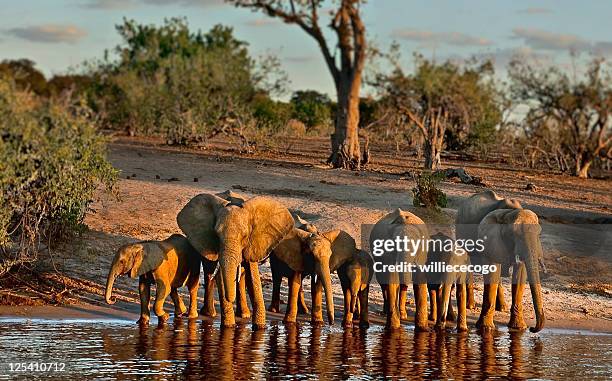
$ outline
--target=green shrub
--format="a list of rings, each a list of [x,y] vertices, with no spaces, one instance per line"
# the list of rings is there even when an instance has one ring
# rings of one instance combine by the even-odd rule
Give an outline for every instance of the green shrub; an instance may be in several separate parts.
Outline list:
[[[438,188],[439,185],[444,176],[442,173],[437,173],[423,172],[416,178],[416,187],[412,189],[413,195],[413,205],[418,207],[425,206],[426,208],[438,210],[447,206],[447,198],[444,192]]]
[[[80,104],[74,105],[58,100],[43,100],[28,92],[17,90],[14,82],[0,76],[0,253],[4,253],[4,260],[11,253],[10,260],[34,258],[41,240],[46,241],[58,234],[70,232],[80,227],[98,186],[102,185],[111,190],[117,173],[105,158],[105,141],[97,132],[88,109]],[[0,259],[0,276],[3,267]]]

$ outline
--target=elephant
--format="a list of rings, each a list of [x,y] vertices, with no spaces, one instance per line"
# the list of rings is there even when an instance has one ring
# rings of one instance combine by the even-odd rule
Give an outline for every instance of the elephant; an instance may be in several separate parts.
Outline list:
[[[154,310],[159,322],[163,324],[170,317],[163,309],[166,298],[170,293],[175,309],[175,317],[183,316],[187,311],[189,319],[198,317],[197,304],[197,295],[199,283],[200,267],[200,256],[184,236],[175,233],[163,241],[144,241],[123,246],[117,251],[108,274],[105,295],[105,299],[108,304],[114,304],[115,300],[112,296],[112,290],[115,279],[120,275],[127,274],[132,278],[139,277],[139,291],[141,306],[141,312],[138,323],[143,324],[149,323],[150,315],[149,305],[151,283],[156,282],[156,295],[154,305]],[[185,285],[188,289],[190,294],[190,302],[188,311],[176,289]]]
[[[456,220],[456,238],[476,240],[478,235],[478,225],[489,212],[500,209],[523,209],[518,200],[499,197],[494,191],[488,190],[473,195],[463,202],[458,209]],[[499,284],[498,291],[496,308],[499,312],[507,309],[503,289]],[[473,310],[475,307],[475,303],[473,285],[473,280],[468,281],[467,307]],[[478,257],[471,259],[473,264],[478,264]],[[469,253],[472,258],[474,253]]]
[[[280,312],[280,289],[283,278],[287,278],[289,283],[294,275],[294,271],[285,263],[276,256],[271,254],[270,259],[270,266],[272,275],[273,289],[271,302],[268,311],[273,312]],[[295,220],[295,229],[299,229],[307,232],[314,233],[318,232],[316,226],[303,219],[297,214],[292,214]],[[309,310],[306,304],[302,285],[301,282],[298,297],[298,312],[301,313],[308,314]]]
[[[373,268],[374,262],[371,256],[366,252],[362,250],[356,250],[355,255],[349,260],[338,268],[337,272],[342,286],[344,297],[344,311],[343,326],[348,327],[352,326],[354,314],[359,314],[359,326],[362,328],[369,328],[368,308],[369,288],[370,283],[373,276]]]
[[[435,329],[440,330],[445,328],[447,316],[451,316],[449,320],[456,320],[457,327],[457,331],[467,331],[466,300],[466,284],[469,278],[467,272],[448,272],[444,271],[440,272],[430,270],[426,273],[430,298],[430,320],[436,321]],[[455,246],[456,242],[446,235],[441,233],[430,236],[431,242],[429,246],[427,264],[432,267],[436,262],[453,266],[470,265],[470,260],[466,252],[461,250]],[[458,315],[455,319],[450,301],[451,289],[456,286],[457,295],[457,303]],[[452,242],[452,248],[447,247],[448,242]]]
[[[200,311],[201,315],[215,318],[216,312],[214,298],[215,278],[218,268],[218,261],[215,256],[207,255],[202,257],[202,266],[204,282],[204,288],[205,292],[204,303]],[[250,319],[251,315],[246,296],[247,295],[245,278],[246,273],[243,268],[238,286],[238,301],[236,314],[243,319]],[[238,205],[243,203],[248,199],[244,196],[230,190],[214,194],[228,201],[232,204]],[[222,295],[219,295],[219,300],[222,300]]]
[[[525,282],[529,281],[536,318],[536,325],[530,328],[530,332],[538,332],[543,328],[545,320],[539,271],[539,263],[545,272],[543,253],[540,238],[541,228],[536,214],[530,210],[524,209],[500,209],[488,213],[478,226],[478,237],[484,241],[484,249],[480,255],[483,263],[496,266],[496,271],[484,275],[485,282],[482,311],[476,326],[485,330],[494,328],[493,317],[498,284],[503,267],[513,266],[512,283],[512,308],[508,328],[521,330],[526,328],[523,316],[522,299]]]
[[[382,289],[387,317],[386,324],[387,328],[396,329],[400,327],[400,319],[407,319],[406,307],[407,288],[410,283],[413,284],[416,306],[415,327],[416,331],[428,331],[427,308],[427,281],[424,273],[420,272],[419,265],[424,265],[427,260],[427,251],[425,245],[419,245],[413,250],[397,250],[406,248],[398,248],[394,246],[393,250],[385,250],[381,253],[377,251],[382,243],[393,241],[406,237],[413,243],[429,237],[427,226],[420,218],[413,214],[402,210],[398,208],[380,219],[375,225],[370,233],[369,244],[374,258],[376,277]],[[408,265],[414,266],[412,273],[408,268],[401,271],[395,271],[385,266]]]
[[[352,259],[356,251],[356,242],[347,232],[340,230],[334,230],[322,233],[306,231],[295,227],[278,245],[273,251],[270,262],[276,266],[285,265],[290,277],[289,298],[284,323],[294,323],[297,317],[298,295],[303,275],[311,275],[312,283],[312,297],[311,320],[315,325],[323,323],[322,310],[322,291],[325,290],[328,319],[329,323],[333,325],[334,317],[334,311],[333,292],[331,280],[331,274],[346,262]],[[273,301],[277,298],[273,295]]]
[[[261,196],[252,198],[243,202],[232,202],[211,194],[199,194],[191,199],[177,215],[177,223],[194,247],[202,256],[219,261],[219,273],[217,279],[220,297],[222,326],[235,326],[233,304],[236,298],[236,287],[244,265],[246,276],[246,285],[249,289],[253,308],[252,317],[253,329],[264,328],[266,317],[258,263],[264,261],[272,250],[293,228],[294,220],[285,206],[270,198]]]

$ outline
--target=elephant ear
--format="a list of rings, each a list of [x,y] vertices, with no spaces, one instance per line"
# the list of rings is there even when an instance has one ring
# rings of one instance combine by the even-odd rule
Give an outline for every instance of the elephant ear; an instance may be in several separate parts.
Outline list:
[[[304,257],[302,249],[302,244],[309,234],[296,228],[294,228],[289,234],[282,239],[274,249],[274,255],[294,271],[304,272]]]
[[[242,206],[247,199],[247,197],[239,193],[235,192],[231,190],[226,190],[226,191],[215,194],[217,196],[223,199],[228,201],[233,205],[235,205]]]
[[[249,224],[251,229],[247,244],[243,253],[244,258],[248,261],[253,262],[258,262],[265,258],[268,254],[292,229],[294,225],[294,221],[288,209],[278,202],[268,197],[256,197],[244,202],[243,207],[249,214],[250,219]]]
[[[508,210],[501,209],[491,212],[485,216],[478,227],[478,238],[484,240],[484,252],[479,254],[482,255],[491,256],[494,258],[506,258],[509,262],[513,252],[514,242],[512,238],[512,233],[513,225],[504,222],[504,217],[508,214]]]
[[[356,242],[347,232],[340,230],[334,230],[323,233],[323,236],[330,241],[332,254],[331,256],[329,265],[332,272],[336,270],[349,260],[353,259],[357,253]]]
[[[130,278],[136,278],[158,268],[166,257],[166,252],[168,248],[163,247],[160,242],[143,242],[134,246],[132,251],[133,259],[133,264],[130,273]]]
[[[216,220],[219,213],[229,202],[221,198],[211,194],[200,194],[190,200],[177,215],[177,222],[179,227],[188,239],[191,244],[201,256],[211,261],[218,261],[219,239],[215,229]]]

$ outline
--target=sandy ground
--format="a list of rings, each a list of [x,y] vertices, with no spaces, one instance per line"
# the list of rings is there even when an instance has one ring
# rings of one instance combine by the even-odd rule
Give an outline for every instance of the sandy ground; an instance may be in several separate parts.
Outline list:
[[[107,271],[115,250],[122,244],[140,239],[162,239],[178,231],[175,215],[192,196],[205,192],[218,192],[231,189],[250,196],[261,194],[276,197],[289,208],[317,225],[320,230],[344,229],[361,244],[361,224],[374,224],[382,215],[397,207],[413,212],[429,223],[452,223],[459,201],[483,188],[450,182],[443,183],[442,187],[449,197],[449,206],[440,216],[412,206],[411,189],[415,183],[410,175],[420,164],[415,158],[397,156],[381,148],[373,153],[376,160],[368,171],[354,172],[329,169],[322,164],[327,148],[327,141],[314,139],[298,142],[282,153],[270,152],[254,156],[237,154],[228,142],[220,142],[203,151],[188,151],[157,145],[155,140],[118,138],[110,145],[109,159],[122,172],[118,186],[119,200],[105,195],[95,203],[85,221],[89,229],[77,241],[54,250],[53,263],[64,275],[50,274],[48,280],[65,286],[68,290],[57,303],[65,306],[0,306],[0,316],[51,317],[110,317],[134,319],[138,310],[136,281],[129,279],[118,279],[120,302],[111,308],[105,306],[101,297]],[[612,332],[612,299],[610,249],[601,248],[591,255],[575,256],[570,236],[583,233],[569,232],[575,223],[589,223],[609,221],[612,202],[611,180],[585,180],[538,172],[517,171],[503,164],[449,162],[452,167],[462,166],[471,173],[482,177],[491,188],[504,196],[518,198],[541,217],[544,230],[542,239],[549,273],[544,280],[544,299],[548,327],[590,330]],[[373,321],[382,322],[380,288],[374,283],[370,296]],[[270,292],[272,279],[266,263],[261,268],[266,295]],[[534,321],[530,295],[527,291],[524,300],[528,325]],[[335,289],[337,319],[341,316],[341,291],[336,278]],[[28,284],[1,293],[9,292],[15,296],[28,291]],[[497,312],[497,324],[506,324],[510,314]],[[539,192],[524,192],[527,181],[537,185]],[[472,311],[469,316],[473,322],[479,311]],[[505,295],[510,298],[508,283]],[[270,314],[272,318],[282,318],[277,314]],[[306,281],[307,295],[310,281]]]

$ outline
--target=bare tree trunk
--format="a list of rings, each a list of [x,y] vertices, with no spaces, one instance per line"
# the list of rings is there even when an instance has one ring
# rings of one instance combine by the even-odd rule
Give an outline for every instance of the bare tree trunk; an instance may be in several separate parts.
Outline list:
[[[580,178],[588,178],[589,170],[591,166],[592,162],[592,160],[590,160],[583,163],[582,167],[578,168],[577,166],[577,176]]]
[[[424,168],[430,170],[437,170],[441,164],[441,160],[440,155],[442,147],[442,139],[438,138],[433,139],[426,139],[424,146],[424,155],[425,157]]]
[[[327,161],[335,168],[354,169],[359,169],[361,164],[361,156],[358,136],[359,114],[359,98],[360,78],[355,78],[354,83],[341,83],[338,90],[338,108],[335,123],[335,129],[331,137],[332,152]],[[346,82],[350,80],[346,78]]]
[[[425,158],[424,168],[430,170],[438,170],[441,162],[440,155],[443,147],[444,137],[446,126],[447,113],[442,111],[442,109],[429,111],[422,124],[425,127],[423,131],[425,136],[424,152]]]
[[[574,175],[580,178],[588,178],[588,173],[593,161],[592,157],[584,152],[578,152],[575,156]]]

